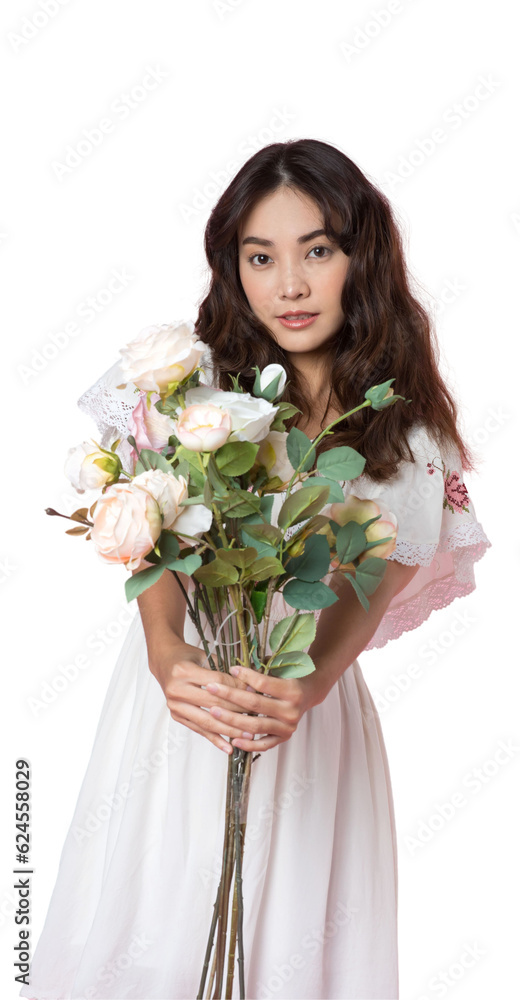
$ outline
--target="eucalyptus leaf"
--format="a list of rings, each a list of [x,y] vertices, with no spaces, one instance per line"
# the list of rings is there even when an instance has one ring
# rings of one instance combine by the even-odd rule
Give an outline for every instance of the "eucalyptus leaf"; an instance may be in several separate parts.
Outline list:
[[[351,573],[347,572],[343,574],[345,577],[351,584],[360,602],[365,610],[368,611],[369,609],[369,603],[365,594],[359,584]]]
[[[286,442],[287,455],[294,470],[299,469],[299,471],[309,471],[312,467],[315,461],[316,453],[311,441],[305,433],[294,426],[289,432]],[[310,454],[302,465],[300,464],[307,453],[310,448]]]
[[[184,573],[189,576],[192,576],[195,570],[202,566],[202,556],[192,553],[180,559],[176,559],[172,557],[168,557],[162,562],[166,567],[173,572],[179,572]]]
[[[324,476],[321,475],[310,477],[302,483],[302,489],[316,484],[330,487],[329,488],[328,502],[338,502],[343,503],[345,500],[345,493],[343,489],[336,480],[330,479]]]
[[[330,551],[329,544],[325,535],[315,535],[310,536],[306,539],[304,552],[299,556],[289,558],[285,565],[285,571],[288,575],[293,576],[300,580],[311,582],[320,580],[328,573],[330,564]]]
[[[336,552],[340,563],[345,563],[353,561],[356,558],[365,550],[367,543],[365,534],[358,523],[354,521],[350,521],[339,528],[336,537]]]
[[[356,580],[366,595],[370,595],[375,591],[385,575],[387,564],[386,560],[378,557],[369,557],[361,562],[356,570]]]
[[[348,446],[338,446],[321,453],[318,457],[316,465],[320,474],[326,477],[341,481],[354,479],[362,473],[367,460],[354,449]]]
[[[160,578],[165,569],[165,565],[159,565],[146,568],[133,575],[125,581],[125,593],[128,603],[135,598]]]
[[[256,549],[259,557],[268,557],[278,558],[278,550],[266,542],[267,543],[262,542],[259,537],[257,538],[250,535],[248,530],[241,524],[240,529],[240,535],[243,542],[247,547],[251,542]]]
[[[310,610],[321,609],[333,604],[338,600],[338,596],[333,592],[331,588],[321,582],[310,583],[303,581],[293,579],[286,584],[282,592],[285,600],[288,605],[299,609]]]

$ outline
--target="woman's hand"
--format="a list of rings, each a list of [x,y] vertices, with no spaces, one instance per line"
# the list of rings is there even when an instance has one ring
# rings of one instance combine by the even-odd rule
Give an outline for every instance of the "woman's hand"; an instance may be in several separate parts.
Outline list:
[[[149,658],[150,669],[162,688],[172,718],[205,737],[216,746],[228,753],[232,753],[232,746],[218,734],[240,736],[245,727],[238,716],[237,726],[223,726],[206,710],[212,706],[233,710],[236,706],[223,696],[218,698],[203,688],[214,678],[226,681],[229,688],[246,690],[247,682],[210,669],[207,665],[207,658],[203,649],[172,637],[172,644],[163,642],[160,653]]]
[[[301,718],[309,708],[323,700],[323,691],[317,670],[301,678],[288,679],[265,674],[249,667],[237,667],[237,680],[247,682],[247,690],[233,685],[233,677],[227,674],[213,674],[207,686],[207,690],[233,703],[233,709],[229,710],[219,704],[210,708],[210,715],[219,721],[219,732],[231,736],[233,746],[249,751],[264,751],[288,740],[296,729]],[[257,713],[245,720],[242,711]],[[235,729],[242,727],[243,731],[237,736]],[[253,738],[258,734],[264,734],[258,739]]]

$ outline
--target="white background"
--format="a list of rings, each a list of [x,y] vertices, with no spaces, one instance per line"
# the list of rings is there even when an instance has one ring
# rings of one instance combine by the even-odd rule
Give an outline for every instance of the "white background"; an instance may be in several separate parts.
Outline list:
[[[53,16],[42,15],[43,2],[3,0],[0,28],[3,150],[0,266],[3,278],[3,340],[1,604],[3,613],[2,726],[2,870],[0,876],[0,938],[3,952],[2,997],[19,995],[13,980],[14,760],[25,756],[32,765],[33,946],[40,932],[109,679],[128,624],[123,569],[105,567],[83,539],[66,536],[67,522],[43,513],[48,505],[67,512],[80,505],[62,471],[67,449],[95,432],[93,423],[75,407],[78,396],[117,359],[119,349],[147,325],[195,317],[208,282],[202,236],[211,207],[240,165],[267,142],[311,136],[337,145],[390,197],[404,230],[407,255],[418,292],[436,318],[442,369],[460,405],[463,426],[480,462],[478,473],[466,477],[466,485],[492,546],[476,569],[477,589],[385,648],[361,654],[360,663],[380,710],[393,781],[399,846],[400,970],[402,1000],[447,996],[456,1000],[511,996],[518,977],[518,784],[520,749],[515,615],[517,371],[518,255],[520,236],[517,40],[514,4],[418,0],[342,3],[338,0],[237,0],[219,5],[203,0],[186,4],[47,0]],[[125,286],[88,321],[84,301],[106,290],[114,270],[126,272]],[[68,154],[105,118],[113,124],[96,147],[63,171]],[[141,85],[151,67],[160,80],[123,118],[119,99]],[[442,824],[438,810],[458,791],[467,802]],[[434,817],[435,834],[413,850],[408,843]],[[508,764],[490,765],[501,741],[513,741]],[[477,791],[469,791],[468,774],[485,767]],[[420,662],[423,674],[406,685],[406,669]],[[43,691],[55,691],[55,700],[37,708]]]

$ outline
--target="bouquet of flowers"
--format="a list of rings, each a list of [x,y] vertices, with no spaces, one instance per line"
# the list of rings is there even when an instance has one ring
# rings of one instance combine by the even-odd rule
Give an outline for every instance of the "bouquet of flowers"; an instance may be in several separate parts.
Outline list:
[[[298,428],[285,429],[285,422],[300,410],[281,399],[286,383],[286,371],[276,363],[256,372],[252,394],[242,390],[237,376],[229,376],[233,386],[228,392],[200,383],[200,360],[206,346],[187,323],[146,328],[121,350],[124,384],[135,385],[136,403],[128,425],[133,467],[125,470],[117,450],[120,438],[104,449],[93,438],[69,450],[64,470],[78,493],[99,488],[99,496],[90,508],[82,507],[67,516],[77,524],[67,533],[86,537],[104,562],[123,565],[133,574],[124,582],[127,601],[134,599],[169,570],[176,576],[212,670],[228,672],[235,663],[281,677],[301,677],[316,669],[307,651],[317,632],[314,611],[335,603],[339,597],[323,580],[333,570],[346,576],[365,610],[386,569],[386,559],[394,549],[397,530],[396,517],[373,502],[346,495],[340,484],[362,474],[366,460],[350,446],[334,447],[316,457],[316,445],[339,422],[365,406],[380,410],[405,397],[394,395],[390,380],[369,389],[360,405],[335,420],[312,441]],[[242,865],[252,753],[235,747],[229,757],[223,863],[202,970],[198,998],[202,998],[211,961],[207,996],[222,997],[227,947],[226,997],[231,997],[236,947],[241,998],[244,994]],[[274,593],[280,592],[294,612],[269,628]],[[286,494],[274,524],[271,517],[275,493]],[[181,579],[181,574],[192,579],[192,596]],[[231,928],[226,942],[232,890]],[[228,624],[229,641],[224,641],[224,623]]]

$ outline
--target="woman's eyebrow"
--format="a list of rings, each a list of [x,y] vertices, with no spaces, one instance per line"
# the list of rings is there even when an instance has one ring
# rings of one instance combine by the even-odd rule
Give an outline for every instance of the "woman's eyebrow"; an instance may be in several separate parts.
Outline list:
[[[242,240],[241,245],[252,244],[263,245],[261,246],[270,247],[275,246],[274,242],[270,240],[264,239],[254,236],[248,236]],[[297,243],[302,244],[314,239],[319,236],[326,235],[325,229],[318,229],[297,238]]]

